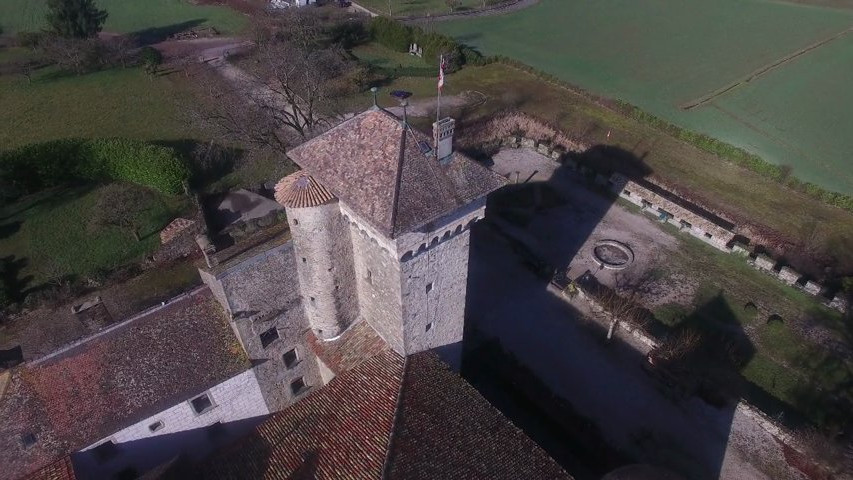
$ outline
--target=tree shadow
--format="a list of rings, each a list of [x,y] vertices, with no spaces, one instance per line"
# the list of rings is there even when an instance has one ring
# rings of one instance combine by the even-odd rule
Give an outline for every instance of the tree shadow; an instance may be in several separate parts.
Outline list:
[[[20,220],[0,225],[0,240],[10,237],[19,231],[22,223]]]
[[[205,23],[207,18],[199,18],[165,26],[148,28],[133,32],[129,34],[138,39],[139,45],[149,45],[161,42],[167,40],[174,35],[197,27]]]
[[[642,462],[671,469],[692,478],[719,478],[726,458],[741,387],[739,370],[756,352],[739,325],[724,321],[709,326],[706,317],[734,318],[720,299],[712,299],[685,322],[701,327],[708,340],[681,355],[662,351],[651,362],[645,351],[624,340],[606,341],[607,327],[585,319],[550,283],[550,279],[531,263],[528,253],[520,253],[517,244],[498,229],[486,223],[476,225],[473,231],[466,311],[466,343],[470,325],[485,338],[499,343],[504,355],[490,354],[488,374],[467,375],[478,390],[497,406],[517,424],[577,478],[596,478],[621,464]],[[589,446],[603,442],[607,449],[597,449],[598,455],[586,454],[582,448],[573,459],[559,445],[585,443]],[[481,352],[468,353],[463,364],[463,372],[482,359]],[[684,343],[674,335],[671,341],[675,347]],[[512,395],[523,395],[523,401],[512,400]],[[720,357],[720,352],[733,355]]]
[[[153,143],[175,149],[185,158],[190,169],[191,175],[189,179],[189,186],[194,190],[199,191],[234,172],[236,167],[244,157],[246,152],[242,149],[229,146],[224,146],[211,142],[205,142],[193,139],[179,139],[177,140],[160,140]]]
[[[31,275],[21,276],[21,272],[28,266],[29,262],[27,258],[19,258],[14,255],[9,255],[4,257],[0,258],[0,280],[6,293],[13,302],[21,302],[27,294],[27,289],[33,278]]]

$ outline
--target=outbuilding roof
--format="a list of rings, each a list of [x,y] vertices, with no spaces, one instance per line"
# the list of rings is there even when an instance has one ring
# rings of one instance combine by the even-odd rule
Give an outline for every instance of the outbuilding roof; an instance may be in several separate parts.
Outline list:
[[[432,353],[420,353],[404,359],[391,350],[386,350],[332,380],[327,386],[266,420],[248,437],[218,454],[202,467],[201,476],[206,479],[302,478],[327,479],[491,479],[546,478],[555,480],[572,478],[537,445]]]
[[[208,288],[200,288],[179,300],[127,320],[75,345],[34,362],[21,365],[12,371],[8,387],[0,402],[0,464],[4,466],[3,476],[17,478],[37,471],[67,455],[246,370],[249,364],[221,309]]]
[[[389,112],[375,107],[347,120],[326,132],[291,150],[288,155],[309,174],[380,232],[392,238],[414,230],[484,196],[503,185],[505,180],[459,152],[454,152],[451,157],[440,162],[428,152],[433,142],[431,137],[414,129]]]

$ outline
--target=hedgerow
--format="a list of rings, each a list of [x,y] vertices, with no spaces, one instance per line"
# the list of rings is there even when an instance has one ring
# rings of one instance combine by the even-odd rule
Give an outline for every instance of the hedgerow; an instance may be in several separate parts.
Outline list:
[[[31,144],[12,150],[0,152],[0,179],[20,193],[33,193],[42,189],[75,181],[105,181],[121,180],[149,187],[167,194],[176,194],[182,191],[183,182],[189,177],[189,169],[173,149],[136,140],[117,138],[107,139],[67,139]]]
[[[477,65],[483,64],[484,58],[479,52],[470,47],[461,44],[451,37],[436,33],[427,32],[418,27],[407,26],[395,20],[382,16],[372,18],[369,27],[369,31],[373,39],[379,43],[393,50],[401,52],[408,52],[410,44],[416,44],[423,49],[423,58],[428,64],[437,66],[441,55],[445,56],[448,63],[448,72],[454,72],[466,64]]]

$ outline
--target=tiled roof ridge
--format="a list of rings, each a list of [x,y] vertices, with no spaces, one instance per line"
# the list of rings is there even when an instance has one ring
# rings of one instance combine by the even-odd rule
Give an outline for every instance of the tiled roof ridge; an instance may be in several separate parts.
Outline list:
[[[410,128],[408,124],[402,121],[402,128],[396,176],[394,192],[394,196],[392,202],[391,218],[392,234],[394,234],[394,227],[397,222],[397,218],[399,203],[399,198],[401,187],[403,169],[404,165],[407,133],[409,132]]]
[[[403,359],[402,373],[400,377],[400,384],[395,404],[393,417],[386,449],[382,472],[382,480],[388,478],[390,469],[393,461],[393,443],[395,439],[395,435],[401,414],[402,410],[402,404],[403,396],[406,385],[406,380],[409,370],[409,356],[405,356]]]

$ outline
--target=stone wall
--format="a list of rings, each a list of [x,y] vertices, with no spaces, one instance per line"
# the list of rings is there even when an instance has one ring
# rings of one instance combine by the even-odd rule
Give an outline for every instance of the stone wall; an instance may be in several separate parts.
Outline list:
[[[395,248],[388,244],[388,240],[376,232],[351,212],[345,212],[350,226],[358,302],[361,315],[386,342],[394,350],[401,355],[405,354],[403,335],[400,273],[400,267]]]
[[[258,380],[253,370],[248,370],[205,391],[199,391],[191,398],[171,406],[86,447],[72,456],[76,474],[81,478],[113,478],[117,473],[129,468],[143,472],[172,459],[177,452],[182,452],[192,459],[198,459],[220,447],[237,439],[263,420],[269,412],[260,389]],[[107,462],[98,459],[92,450],[107,441],[117,444],[116,455]],[[208,394],[214,406],[209,411],[199,414],[194,411],[189,400],[204,393]],[[132,444],[132,447],[122,449],[122,444]]]
[[[275,246],[216,274],[201,269],[202,278],[229,314],[232,326],[249,358],[256,364],[256,371],[264,398],[271,412],[277,411],[293,403],[306,392],[294,395],[290,388],[291,383],[301,377],[308,387],[322,385],[316,360],[305,337],[308,326],[302,303],[303,299],[296,270],[296,259],[292,242],[287,242],[282,245]],[[301,361],[295,366],[288,369],[282,356],[294,348]],[[273,328],[279,337],[265,347],[260,336]]]
[[[473,203],[437,221],[420,231],[406,234],[397,239],[398,252],[401,256],[401,289],[403,300],[404,347],[407,354],[433,349],[441,349],[443,359],[453,366],[459,366],[464,327],[471,225],[486,214],[483,200]]]
[[[298,253],[296,263],[306,316],[313,331],[318,339],[328,339],[336,337],[357,319],[359,311],[353,263],[352,243],[349,229],[340,212],[338,201],[324,205],[302,208],[288,208],[287,211],[293,242]]]
[[[458,131],[455,143],[459,148],[466,149],[497,150],[502,145],[531,146],[536,149],[541,145],[549,150],[549,156],[556,151],[558,155],[567,152],[580,152],[586,150],[589,146],[572,139],[555,126],[544,121],[520,112],[515,111],[501,113],[490,117],[487,121],[464,127]]]
[[[653,212],[661,221],[665,221],[717,248],[724,251],[731,251],[731,244],[735,237],[732,225],[699,208],[679,199],[667,191],[648,181],[636,180],[631,180],[619,173],[613,173],[608,181],[612,192],[645,210]]]

